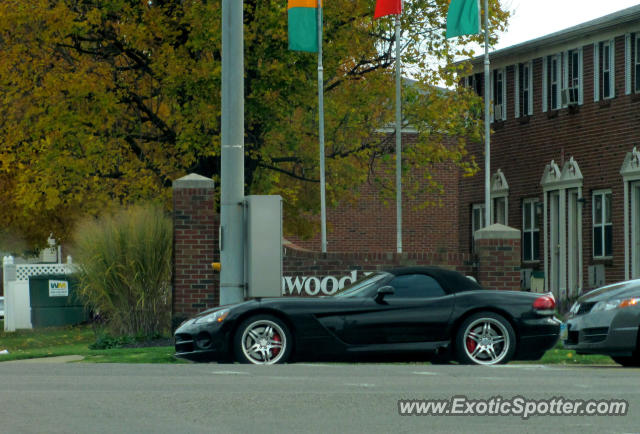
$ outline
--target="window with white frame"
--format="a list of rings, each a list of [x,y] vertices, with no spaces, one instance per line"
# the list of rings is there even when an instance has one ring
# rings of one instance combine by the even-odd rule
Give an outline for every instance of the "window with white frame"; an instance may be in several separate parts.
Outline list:
[[[555,110],[572,105],[578,104],[582,104],[583,84],[583,55],[581,47],[557,54],[543,57],[543,103],[542,107],[543,111],[551,110]]]
[[[540,258],[539,245],[540,247],[540,234],[538,214],[538,199],[525,199],[523,202],[523,224],[522,229],[523,238],[522,247],[523,261],[538,261]]]
[[[634,92],[640,92],[640,38],[636,32],[633,47],[634,55],[634,59],[633,68],[635,75],[633,83]]]
[[[533,86],[532,61],[516,65],[515,71],[516,75],[515,84],[515,117],[525,116],[533,114],[533,91],[532,93]]]
[[[560,87],[560,74],[559,55],[552,55],[544,58],[545,67],[543,73],[547,85],[543,86],[544,94],[543,102],[544,100],[543,111],[546,111],[547,106],[551,110],[556,110],[560,108],[560,101],[559,97]]]
[[[493,104],[493,120],[506,120],[506,113],[507,109],[506,104],[506,68],[492,70],[491,79],[491,92]]]
[[[630,33],[625,35],[625,94],[636,93],[640,93],[640,32]]]
[[[491,215],[492,223],[496,223],[504,225],[507,225],[507,196],[499,196],[497,197],[492,197],[491,201],[492,203],[492,211]]]
[[[473,245],[474,235],[476,231],[481,229],[486,226],[485,221],[485,206],[482,202],[482,204],[472,204],[471,227],[472,232],[471,237],[472,242],[471,244],[473,252]]]
[[[490,186],[491,211],[490,216],[490,224],[498,223],[504,225],[508,225],[508,201],[509,187],[505,176],[502,170],[498,169],[491,177]]]
[[[579,50],[576,49],[570,50],[563,54],[564,60],[565,78],[563,88],[565,94],[563,102],[563,106],[570,104],[578,104],[579,100],[581,67],[580,63],[580,54]]]
[[[480,74],[472,74],[472,75],[465,77],[465,87],[474,90],[477,95],[481,95],[481,82],[482,82]]]
[[[611,208],[611,200],[612,196],[610,190],[602,190],[593,192],[592,197],[592,210],[593,232],[593,258],[612,257],[612,231]]]
[[[613,39],[609,40],[603,41],[594,44],[594,97],[595,101],[602,99],[607,99],[615,97],[615,75],[614,60],[615,44]]]

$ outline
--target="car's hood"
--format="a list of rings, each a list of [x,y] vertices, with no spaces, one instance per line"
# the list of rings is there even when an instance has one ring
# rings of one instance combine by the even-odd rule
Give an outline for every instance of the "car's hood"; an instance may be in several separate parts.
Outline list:
[[[255,303],[255,301],[249,300],[251,301],[246,301],[239,303],[224,305],[208,309],[199,313],[193,317],[195,319],[208,315],[217,311],[223,310],[226,309],[233,309],[246,304],[251,303]]]
[[[578,302],[582,303],[587,302],[594,302],[631,297],[635,297],[640,296],[640,279],[633,280],[616,283],[599,288],[589,292],[578,299]]]

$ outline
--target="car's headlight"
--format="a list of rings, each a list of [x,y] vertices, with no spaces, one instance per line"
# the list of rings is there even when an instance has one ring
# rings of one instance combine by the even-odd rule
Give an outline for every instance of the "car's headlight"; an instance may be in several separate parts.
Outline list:
[[[216,322],[221,323],[228,315],[230,311],[229,309],[222,309],[224,310],[219,310],[211,313],[202,317],[196,319],[193,323],[212,323]]]
[[[629,298],[627,299],[618,299],[603,301],[601,301],[595,304],[590,312],[606,311],[618,308],[623,308],[640,304],[640,298]]]

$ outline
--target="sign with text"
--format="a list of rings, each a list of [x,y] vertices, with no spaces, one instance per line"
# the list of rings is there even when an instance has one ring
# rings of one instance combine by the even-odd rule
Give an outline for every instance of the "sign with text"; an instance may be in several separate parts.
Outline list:
[[[328,275],[330,276],[283,276],[282,283],[282,294],[286,296],[299,295],[317,296],[320,295],[331,295],[337,291],[355,282],[358,278],[358,271],[354,270],[347,275],[339,277]],[[372,273],[370,272],[364,272],[363,277]]]
[[[49,297],[67,297],[69,294],[69,285],[67,281],[55,280],[48,280],[49,293]]]

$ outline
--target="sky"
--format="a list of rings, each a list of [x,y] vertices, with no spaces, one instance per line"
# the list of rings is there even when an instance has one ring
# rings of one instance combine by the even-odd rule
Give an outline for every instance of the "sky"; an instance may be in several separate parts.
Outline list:
[[[493,49],[499,49],[507,47],[577,25],[632,6],[640,4],[640,0],[501,0],[503,7],[513,12],[507,31],[500,35],[499,42]]]

